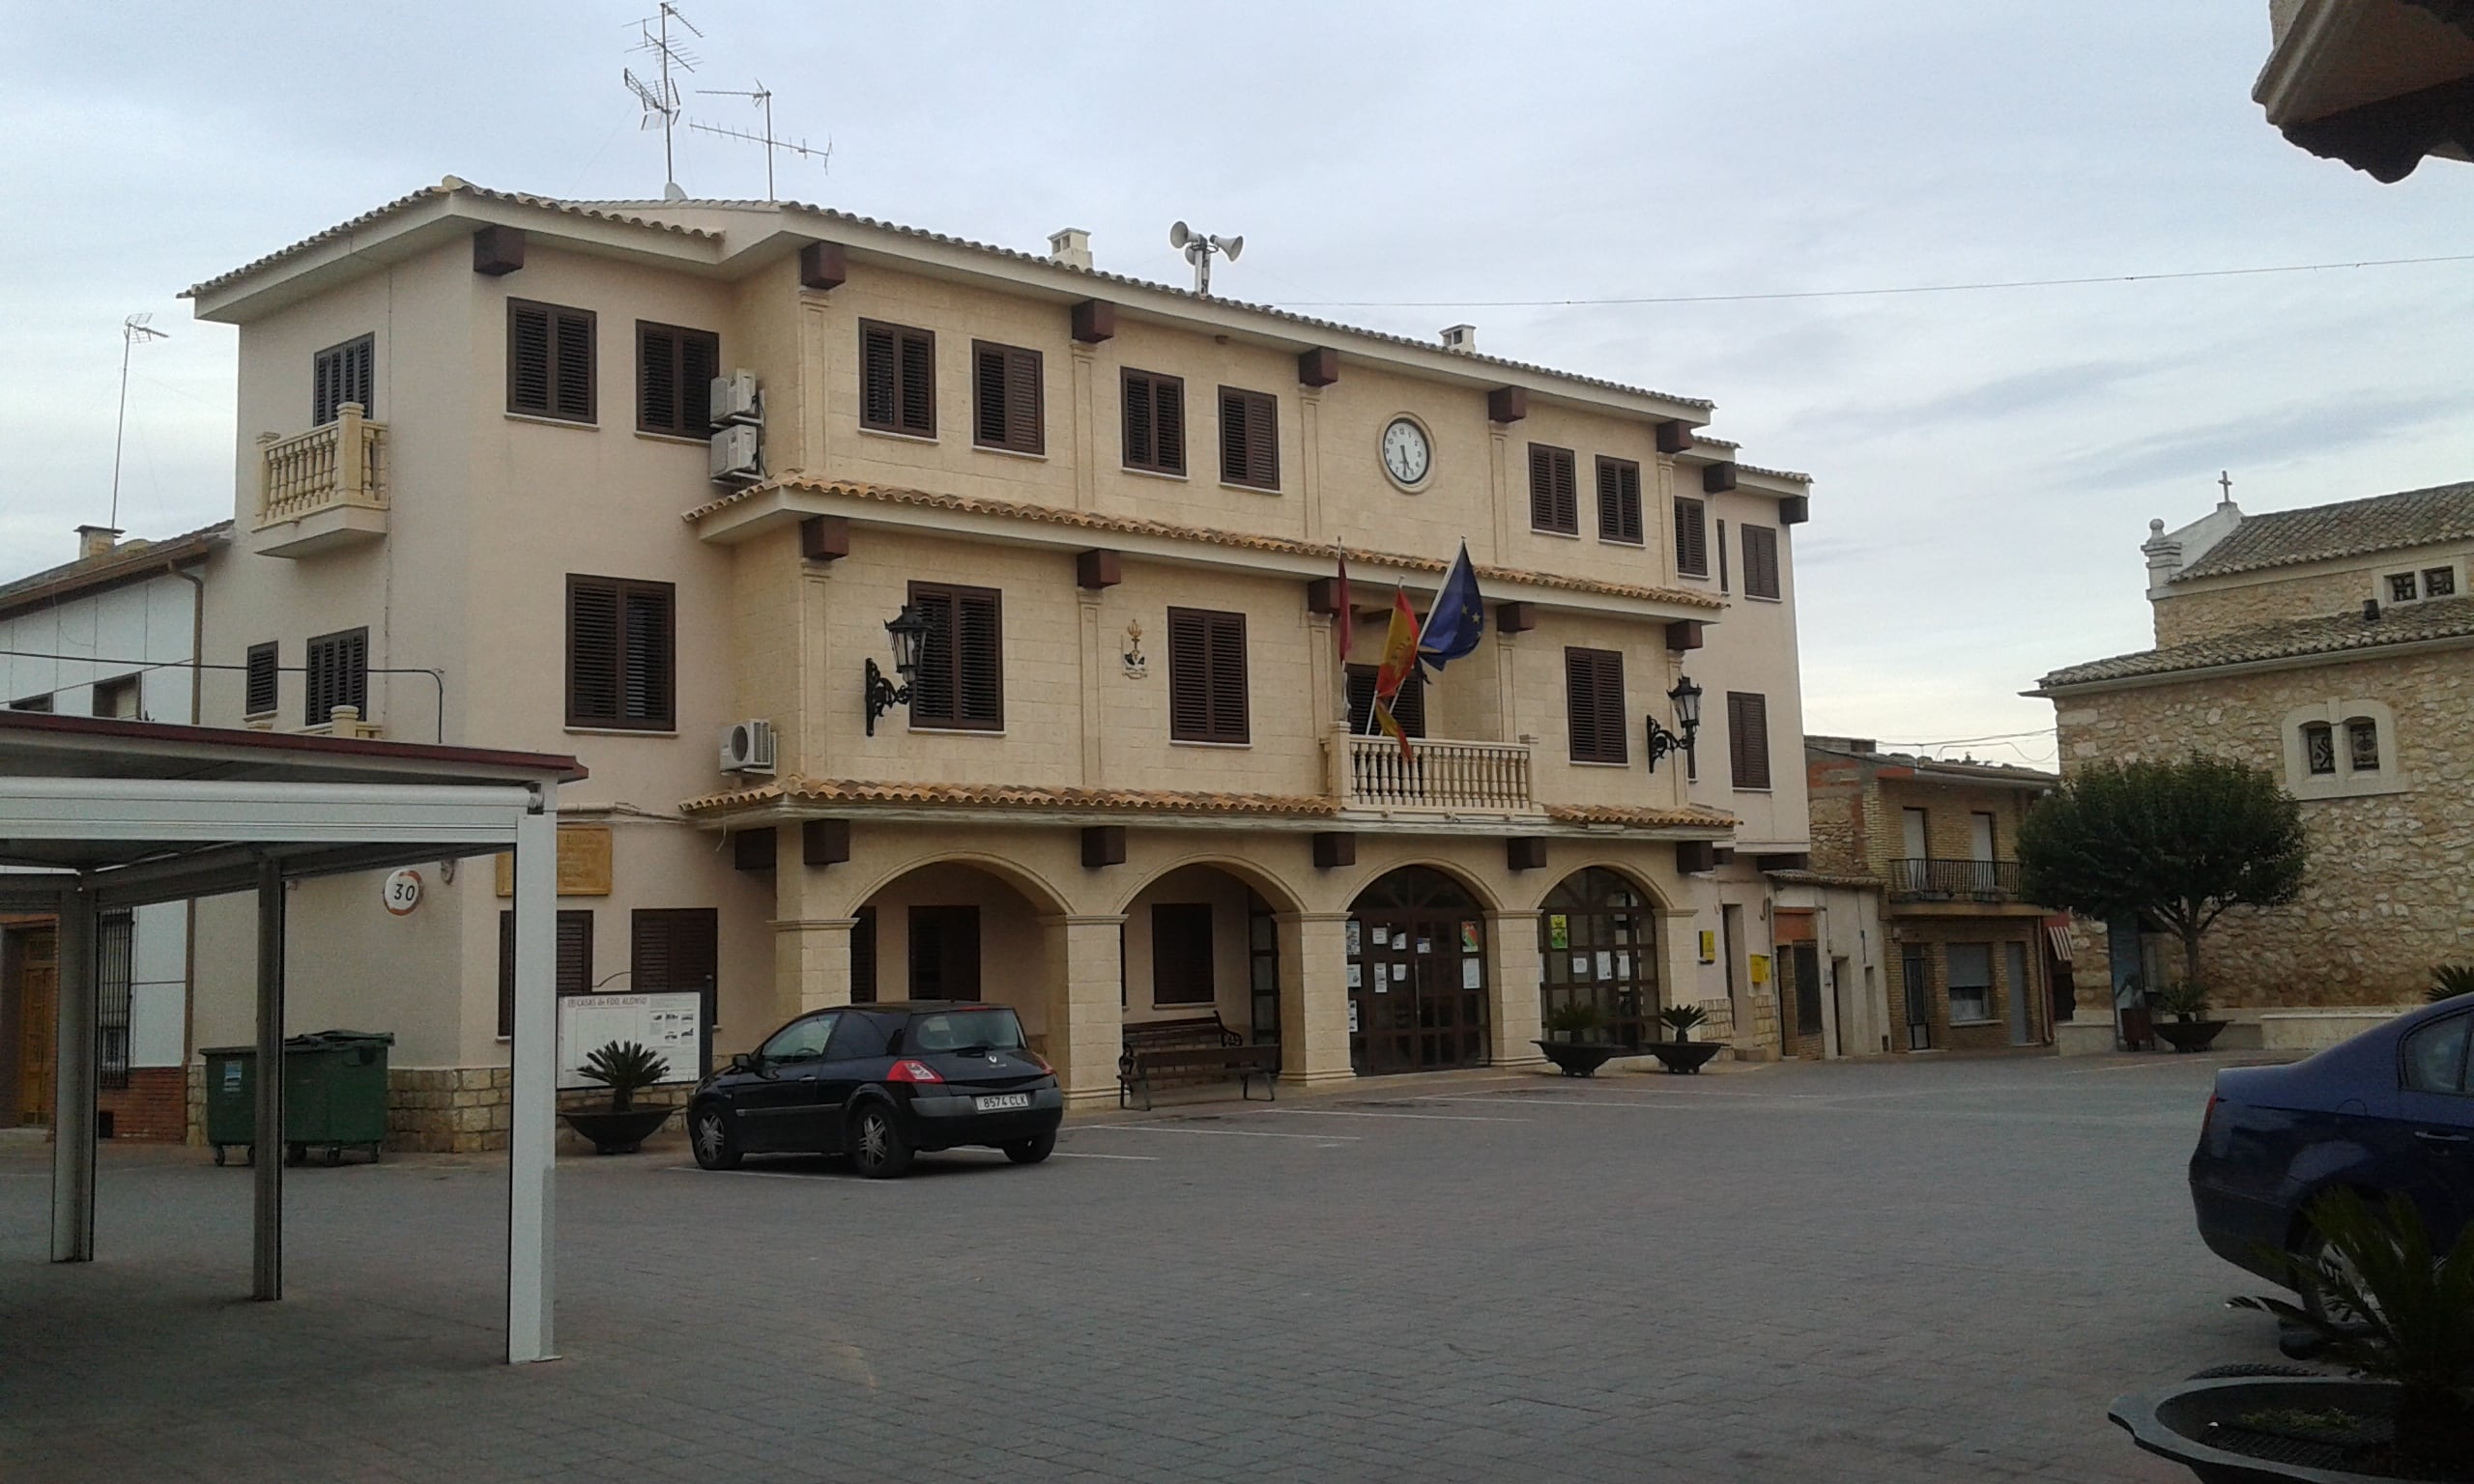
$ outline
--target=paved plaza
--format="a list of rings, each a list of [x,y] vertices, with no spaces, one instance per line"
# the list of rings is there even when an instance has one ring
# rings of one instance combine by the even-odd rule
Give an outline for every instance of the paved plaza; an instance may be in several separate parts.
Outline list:
[[[732,1175],[695,1171],[676,1139],[630,1158],[565,1158],[559,1173],[559,1362],[499,1365],[503,1161],[421,1156],[289,1174],[288,1299],[247,1302],[249,1176],[190,1150],[105,1146],[95,1265],[46,1264],[47,1147],[0,1142],[0,1480],[1782,1480],[2176,1479],[2104,1420],[2112,1395],[2224,1361],[2277,1358],[2265,1321],[2220,1304],[2255,1283],[2204,1252],[2193,1232],[2181,1174],[2216,1058],[1913,1060],[1768,1068],[1699,1077],[1482,1075],[1376,1081],[1270,1105],[1219,1099],[1072,1122],[1049,1165],[1020,1169],[984,1151],[926,1156],[908,1181],[870,1184],[824,1160],[757,1161]]]

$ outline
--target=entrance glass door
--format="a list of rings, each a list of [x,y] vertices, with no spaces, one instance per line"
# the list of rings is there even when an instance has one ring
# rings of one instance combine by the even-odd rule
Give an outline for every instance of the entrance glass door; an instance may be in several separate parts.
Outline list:
[[[1346,928],[1352,1067],[1363,1075],[1484,1065],[1488,1052],[1483,917],[1456,883],[1430,869],[1409,868],[1384,877],[1359,897]]]

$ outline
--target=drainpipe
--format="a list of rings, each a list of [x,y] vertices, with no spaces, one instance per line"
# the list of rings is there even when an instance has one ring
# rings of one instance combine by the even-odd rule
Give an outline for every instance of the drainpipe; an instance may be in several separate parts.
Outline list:
[[[192,680],[189,725],[198,725],[201,719],[202,686],[203,673],[202,667],[204,632],[204,580],[184,569],[177,563],[167,564],[167,573],[189,584],[193,590],[192,654],[189,665]]]

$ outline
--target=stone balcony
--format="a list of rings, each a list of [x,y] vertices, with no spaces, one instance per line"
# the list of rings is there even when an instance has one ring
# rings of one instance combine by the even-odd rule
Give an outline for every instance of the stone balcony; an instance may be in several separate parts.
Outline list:
[[[365,419],[359,404],[345,403],[336,420],[287,439],[269,433],[259,435],[261,494],[250,543],[264,555],[296,557],[385,537],[388,516],[386,425]]]
[[[1331,788],[1345,809],[1469,813],[1530,814],[1538,810],[1531,791],[1530,746],[1519,744],[1420,738],[1409,738],[1409,756],[1403,757],[1400,745],[1389,736],[1336,735]]]

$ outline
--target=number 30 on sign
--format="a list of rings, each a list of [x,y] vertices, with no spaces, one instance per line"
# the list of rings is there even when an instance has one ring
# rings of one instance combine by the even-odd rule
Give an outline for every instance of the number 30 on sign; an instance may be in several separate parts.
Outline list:
[[[404,869],[390,872],[384,882],[383,899],[387,910],[393,915],[404,916],[414,911],[420,901],[423,886],[422,878],[417,870]]]

